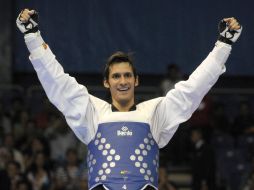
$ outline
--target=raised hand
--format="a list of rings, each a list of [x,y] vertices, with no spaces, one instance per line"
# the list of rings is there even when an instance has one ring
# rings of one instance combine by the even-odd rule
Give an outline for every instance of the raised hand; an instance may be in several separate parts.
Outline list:
[[[238,39],[241,33],[242,29],[242,27],[237,20],[233,17],[229,18],[225,18],[219,22],[218,29],[220,34],[218,40],[231,45],[232,44]]]
[[[21,12],[18,16],[16,20],[16,21],[17,26],[21,32],[26,34],[29,33],[34,33],[38,31],[38,13],[34,10],[25,9],[21,11]]]

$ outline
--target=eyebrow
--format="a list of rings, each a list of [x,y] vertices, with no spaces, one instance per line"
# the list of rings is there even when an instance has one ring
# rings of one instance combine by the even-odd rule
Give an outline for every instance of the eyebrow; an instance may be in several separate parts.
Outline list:
[[[135,73],[131,72],[127,71],[129,72],[121,72],[123,73],[119,72],[111,73],[111,76],[117,74],[122,75],[126,74],[130,74],[135,75],[133,74]]]

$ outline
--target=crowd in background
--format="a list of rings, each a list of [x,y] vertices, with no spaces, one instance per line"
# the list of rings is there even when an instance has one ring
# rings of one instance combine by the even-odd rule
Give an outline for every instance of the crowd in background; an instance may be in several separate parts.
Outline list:
[[[19,96],[15,93],[17,96],[10,99],[5,99],[2,93],[0,104],[0,189],[7,190],[87,190],[87,179],[86,146],[79,142],[72,131],[67,125],[63,117],[49,101],[43,93],[37,101],[34,94],[29,97]],[[171,141],[165,148],[161,150],[160,190],[173,190],[177,189],[177,185],[168,178],[171,166],[186,166],[191,169],[192,181],[192,189],[211,190],[217,189],[222,190],[250,190],[254,188],[254,119],[251,107],[252,104],[246,100],[238,102],[231,102],[235,105],[227,105],[211,94],[204,98],[197,110],[189,121],[181,125]],[[232,110],[228,109],[227,106],[235,107],[235,115]],[[7,94],[8,98],[12,94]]]
[[[182,124],[167,147],[161,151],[161,156],[162,160],[170,161],[172,165],[187,165],[191,167],[192,182],[191,186],[193,190],[212,190],[216,189],[223,190],[250,190],[254,189],[253,171],[254,153],[254,117],[252,109],[253,101],[253,95],[242,95],[240,91],[237,93],[213,94],[211,93],[204,97],[198,108],[191,117],[190,120]],[[180,69],[175,63],[168,65],[166,76],[161,83],[161,94],[165,95],[168,91],[174,87],[175,83],[184,79]]]
[[[5,104],[1,101],[0,108],[0,145],[1,143],[0,152],[0,189],[5,190],[15,190],[13,189],[22,190],[36,190],[59,189],[87,189],[87,180],[85,156],[86,154],[86,147],[79,143],[67,126],[62,116],[48,102],[45,98],[44,108],[39,112],[34,115],[29,110],[22,98],[17,99],[13,100],[9,110],[4,109]],[[37,105],[32,105],[36,107]]]

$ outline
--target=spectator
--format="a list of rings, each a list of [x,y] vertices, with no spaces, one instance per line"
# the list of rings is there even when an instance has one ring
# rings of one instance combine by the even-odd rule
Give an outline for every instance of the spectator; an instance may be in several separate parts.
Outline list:
[[[31,168],[32,164],[34,163],[34,159],[38,153],[39,152],[43,152],[43,154],[47,157],[45,158],[50,158],[50,153],[49,155],[50,150],[45,138],[39,137],[33,137],[30,141],[29,143],[28,141],[28,146],[25,148],[24,153],[24,157],[25,167],[26,169]]]
[[[40,112],[35,115],[35,119],[36,127],[39,129],[47,129],[49,126],[52,119],[54,119],[58,112],[56,112],[56,108],[51,104],[47,98],[44,98],[42,108]]]
[[[12,155],[14,160],[18,162],[21,167],[21,171],[24,171],[25,167],[24,163],[24,159],[22,153],[18,150],[15,148],[15,142],[14,138],[12,134],[6,134],[4,137],[4,144],[3,144],[6,149],[9,150]]]
[[[213,111],[212,109],[212,114],[211,123],[212,129],[215,134],[221,134],[230,133],[231,130],[230,125],[229,119],[226,114],[225,109],[225,105],[222,103],[218,103],[216,104],[215,105]]]
[[[15,131],[14,129],[15,139],[16,148],[23,152],[25,152],[28,148],[29,147],[30,149],[31,143],[35,137],[36,136],[38,136],[42,134],[38,129],[36,129],[34,121],[31,119],[30,118],[27,122],[27,123],[23,128],[23,129],[18,130],[20,131],[18,139],[16,136]]]
[[[167,172],[167,168],[166,168],[165,164],[161,164],[159,168],[159,188],[157,189],[162,190],[177,190],[176,186],[171,182],[169,181],[169,177]]]
[[[76,139],[74,135],[71,131],[67,126],[66,122],[63,118],[58,116],[52,117],[51,123],[45,132],[47,137],[48,137],[49,141],[50,148],[51,152],[51,158],[56,161],[63,161],[65,156],[65,153],[70,146],[71,145],[76,147],[77,145],[78,140]]]
[[[16,190],[17,181],[21,179],[20,167],[19,163],[14,161],[11,161],[7,163],[6,169],[0,171],[0,189],[3,190]]]
[[[2,102],[0,102],[0,135],[2,134],[6,134],[11,132],[12,130],[11,120],[9,115],[4,110]]]
[[[252,157],[251,165],[250,166],[250,170],[246,176],[244,181],[243,184],[242,190],[253,190],[254,188],[254,157]]]
[[[80,168],[79,164],[78,155],[76,150],[72,148],[69,148],[66,152],[66,161],[64,165],[59,167],[56,169],[55,178],[56,183],[55,186],[55,190],[77,190],[80,184],[79,185],[79,181],[81,178]]]
[[[28,169],[27,173],[27,177],[31,184],[32,184],[33,190],[48,190],[50,189],[51,181],[51,173],[47,166],[48,166],[47,163],[46,157],[44,152],[41,151],[36,153],[32,164],[30,168]]]
[[[18,97],[14,98],[13,97],[11,104],[10,112],[12,120],[13,121],[19,120],[19,114],[24,108],[24,104],[25,106],[23,99],[19,97],[17,98]]]
[[[88,190],[88,181],[86,177],[82,178],[81,177],[79,189],[82,190]]]
[[[237,136],[244,134],[254,134],[254,119],[250,104],[249,102],[241,102],[239,108],[239,112],[235,119],[233,123],[233,133],[236,137]]]
[[[206,143],[203,137],[202,131],[198,128],[194,128],[191,133],[191,140],[193,143],[193,149],[191,158],[192,162],[192,189],[195,190],[214,190],[215,188],[215,156],[213,151],[211,147],[207,144]]]
[[[22,179],[18,181],[17,184],[17,190],[32,190],[32,186],[30,182],[26,179]]]
[[[213,104],[211,97],[208,95],[206,95],[203,99],[199,105],[199,106],[195,112],[194,112],[192,116],[188,122],[191,126],[200,127],[204,127],[204,131],[206,131],[206,135],[211,134],[211,125],[210,127],[211,120],[211,116]]]
[[[25,109],[20,110],[17,114],[16,112],[16,117],[14,121],[13,119],[13,133],[15,137],[16,140],[19,141],[20,141],[20,139],[24,136],[27,131],[27,129],[26,128],[30,120],[30,116],[29,112]]]
[[[0,170],[5,169],[6,169],[6,166],[8,162],[13,161],[13,156],[12,152],[5,147],[0,147]]]
[[[183,79],[182,74],[179,67],[176,64],[172,63],[167,66],[167,71],[166,75],[162,81],[160,85],[161,91],[163,96],[165,96],[169,90],[173,89],[175,84],[181,80]]]

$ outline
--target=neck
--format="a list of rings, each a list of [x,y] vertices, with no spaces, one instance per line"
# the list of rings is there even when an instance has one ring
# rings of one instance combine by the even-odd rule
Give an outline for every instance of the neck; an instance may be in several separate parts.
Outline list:
[[[115,108],[117,108],[118,111],[123,112],[128,112],[130,109],[134,104],[134,100],[127,102],[118,102],[113,100],[112,104],[113,104]]]

